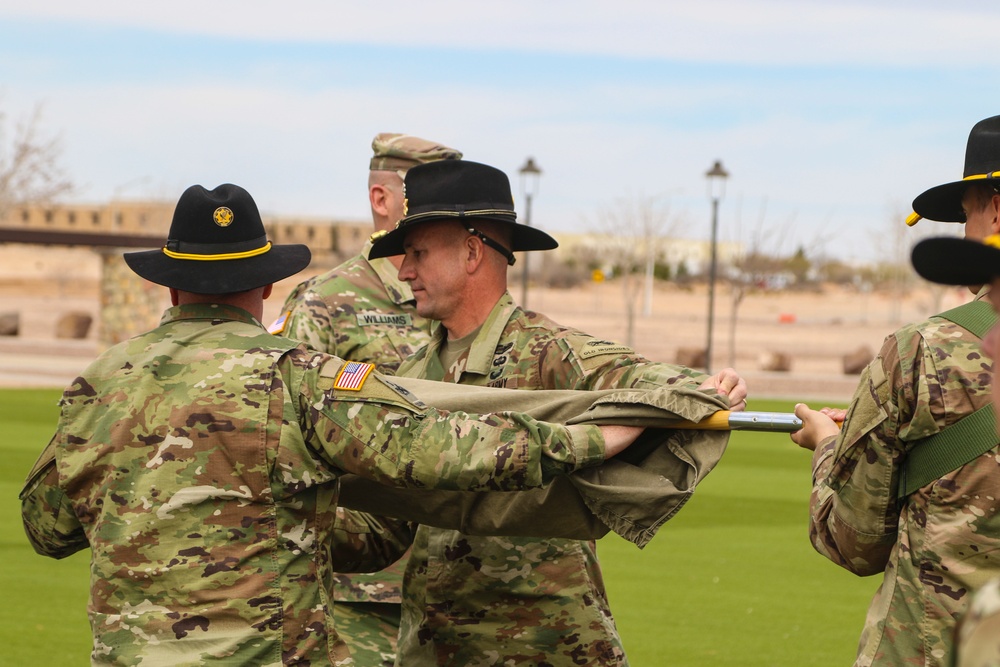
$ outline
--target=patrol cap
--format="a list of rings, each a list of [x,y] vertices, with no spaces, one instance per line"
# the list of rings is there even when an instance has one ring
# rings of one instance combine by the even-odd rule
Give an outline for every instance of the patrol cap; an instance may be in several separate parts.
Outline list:
[[[918,195],[913,202],[913,213],[906,219],[906,224],[912,226],[922,218],[945,222],[965,222],[966,218],[962,208],[962,201],[966,188],[973,182],[982,181],[996,187],[1000,186],[1000,116],[994,116],[978,122],[972,129],[968,139],[962,180],[935,186]]]
[[[370,171],[397,171],[402,178],[408,169],[417,165],[440,160],[458,160],[462,158],[462,152],[438,143],[407,134],[391,133],[380,133],[375,136],[372,142],[373,156],[370,162]]]
[[[309,264],[311,257],[308,247],[302,244],[272,245],[268,238],[256,204],[246,189],[232,184],[223,184],[210,191],[198,184],[187,188],[176,205],[166,242],[162,249],[127,253],[123,256],[127,265],[140,276],[154,283],[189,292],[204,294],[225,294],[245,291],[273,283],[297,273]]]
[[[505,256],[512,265],[514,260],[512,251],[546,250],[558,247],[557,241],[546,233],[536,228],[517,223],[509,181],[505,173],[488,165],[462,160],[445,160],[416,166],[408,171],[404,180],[404,217],[397,222],[395,230],[374,234],[369,259],[404,254],[404,242],[407,231],[416,225],[438,220],[454,220]],[[482,219],[510,225],[512,247],[508,249],[475,229],[475,223]]]
[[[977,241],[956,237],[940,237],[924,239],[914,246],[911,257],[913,265],[919,275],[929,281],[946,285],[971,286],[988,284],[1000,276],[1000,235],[994,233],[981,241]]]

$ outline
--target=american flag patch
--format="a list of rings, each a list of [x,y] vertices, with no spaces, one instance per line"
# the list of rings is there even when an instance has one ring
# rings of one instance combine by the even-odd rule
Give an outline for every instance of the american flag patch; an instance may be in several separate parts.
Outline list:
[[[287,320],[290,315],[290,311],[286,311],[271,324],[267,328],[268,333],[275,335],[281,334],[284,330]]]
[[[366,378],[374,368],[373,364],[357,362],[347,362],[341,369],[336,378],[333,387],[337,389],[356,391],[360,390]]]

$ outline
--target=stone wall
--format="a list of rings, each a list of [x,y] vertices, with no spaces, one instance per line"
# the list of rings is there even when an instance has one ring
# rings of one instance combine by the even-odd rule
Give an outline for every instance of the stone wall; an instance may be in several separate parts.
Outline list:
[[[169,305],[167,289],[141,278],[130,270],[122,257],[124,251],[109,249],[101,253],[100,303],[98,335],[98,343],[103,349],[157,326],[164,309]]]

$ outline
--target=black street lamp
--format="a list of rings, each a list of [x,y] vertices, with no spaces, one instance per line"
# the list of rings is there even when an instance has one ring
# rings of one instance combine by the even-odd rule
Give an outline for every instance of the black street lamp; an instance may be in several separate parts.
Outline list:
[[[528,157],[525,163],[519,170],[521,177],[521,189],[525,196],[525,225],[531,226],[531,210],[532,198],[538,191],[539,182],[542,171],[535,163],[532,157]],[[524,252],[522,259],[523,263],[522,272],[522,294],[520,303],[521,309],[527,309],[527,296],[529,276],[528,259],[528,253]]]
[[[719,203],[725,192],[725,182],[729,174],[723,167],[720,160],[716,160],[710,170],[705,175],[708,180],[709,194],[712,206],[711,251],[709,282],[709,298],[707,331],[706,354],[705,360],[706,372],[711,373],[712,363],[712,346],[714,315],[715,286],[717,273],[717,241],[718,211]]]

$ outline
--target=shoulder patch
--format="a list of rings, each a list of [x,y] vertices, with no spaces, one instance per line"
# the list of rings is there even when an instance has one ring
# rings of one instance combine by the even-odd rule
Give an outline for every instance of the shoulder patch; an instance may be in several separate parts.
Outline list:
[[[592,340],[583,345],[578,353],[582,360],[597,356],[609,354],[634,354],[634,350],[628,346],[610,341],[598,340]]]
[[[355,391],[360,391],[365,381],[374,368],[374,364],[359,362],[349,361],[342,366],[333,384],[333,388],[337,389]]]
[[[280,335],[284,330],[291,313],[289,309],[281,315],[270,325],[267,328],[268,333],[275,335]]]

